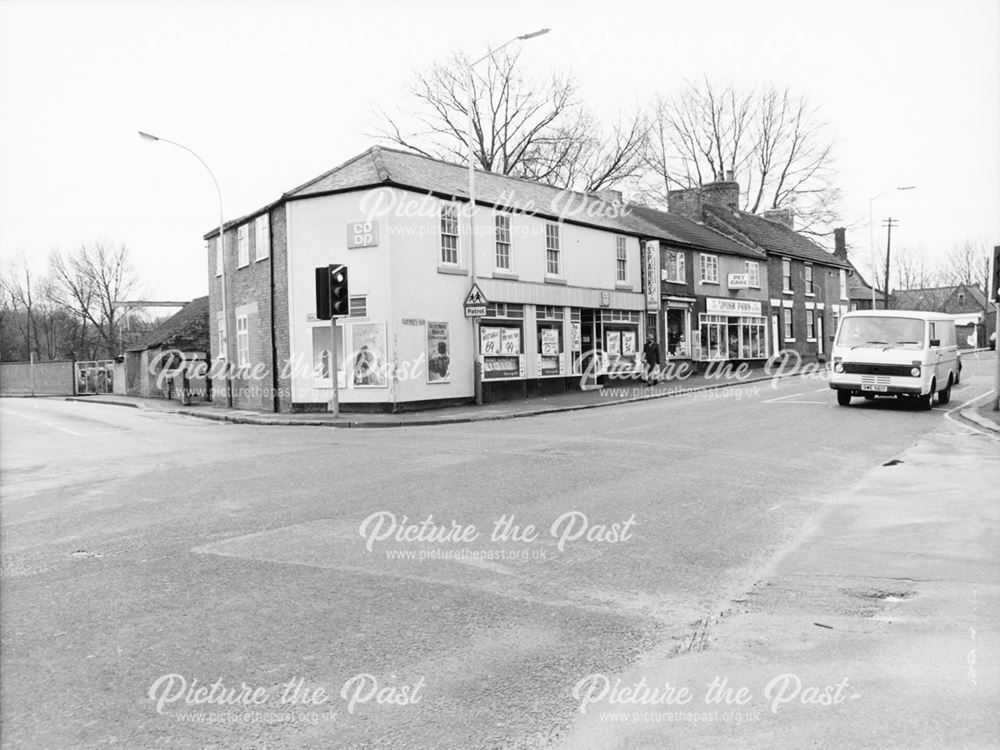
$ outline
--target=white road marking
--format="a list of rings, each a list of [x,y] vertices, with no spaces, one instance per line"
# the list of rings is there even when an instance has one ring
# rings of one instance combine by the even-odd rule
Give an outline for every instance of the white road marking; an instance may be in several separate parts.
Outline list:
[[[19,417],[57,429],[75,436],[81,436],[81,433],[76,432],[64,427],[39,419],[32,417],[7,409],[3,409],[2,412],[10,415]]]

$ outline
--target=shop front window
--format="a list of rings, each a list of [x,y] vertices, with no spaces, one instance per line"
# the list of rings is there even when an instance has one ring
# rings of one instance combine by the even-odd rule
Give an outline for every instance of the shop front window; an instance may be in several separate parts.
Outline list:
[[[700,329],[701,359],[706,360],[747,359],[762,359],[766,357],[765,318],[753,316],[736,317],[703,314],[699,316]]]

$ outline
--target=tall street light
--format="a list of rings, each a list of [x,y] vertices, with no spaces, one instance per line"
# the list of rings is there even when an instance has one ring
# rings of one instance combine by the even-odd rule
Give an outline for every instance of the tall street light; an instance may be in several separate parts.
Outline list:
[[[550,29],[546,28],[514,37],[467,65],[467,129],[468,163],[470,239],[469,243],[470,259],[470,269],[473,285],[477,283],[476,262],[474,218],[475,206],[475,179],[473,125],[473,68],[516,41],[524,41],[549,33]],[[476,405],[482,405],[482,372],[478,354],[479,318],[473,316],[473,342],[472,346],[474,369],[474,392]]]
[[[226,400],[228,408],[233,406],[231,383],[231,353],[230,338],[228,334],[228,318],[226,288],[224,225],[224,216],[221,190],[214,174],[207,164],[196,152],[180,143],[152,135],[138,130],[139,138],[153,142],[163,142],[177,147],[187,152],[196,158],[209,174],[217,192],[219,213],[219,227],[220,267],[221,299],[223,322],[222,334],[224,341],[226,363],[225,374],[225,382]]]
[[[871,274],[872,280],[872,310],[877,309],[876,298],[876,287],[877,265],[874,240],[873,213],[873,205],[875,200],[892,192],[892,190],[888,190],[870,198],[869,203],[870,252],[872,268]],[[895,191],[904,191],[916,189],[915,185],[896,187]],[[888,309],[888,289],[884,290],[885,297],[884,302],[885,309]]]

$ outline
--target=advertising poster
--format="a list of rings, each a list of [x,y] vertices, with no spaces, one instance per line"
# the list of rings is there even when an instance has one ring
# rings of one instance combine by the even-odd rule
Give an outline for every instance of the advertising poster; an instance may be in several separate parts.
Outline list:
[[[632,331],[622,332],[622,354],[625,356],[632,356],[636,354],[636,333]]]
[[[613,357],[617,357],[621,355],[621,336],[619,331],[608,331],[606,335],[606,348],[607,354]]]
[[[582,346],[581,335],[581,324],[578,322],[571,322],[571,351],[581,351]]]
[[[519,328],[502,328],[501,345],[501,352],[504,354],[519,354],[521,350],[521,345],[520,340],[521,336],[521,332]]]
[[[501,329],[493,327],[482,327],[480,330],[480,351],[483,356],[495,356],[501,354]]]
[[[541,330],[541,354],[544,356],[555,356],[559,354],[559,330],[546,328]]]
[[[435,322],[427,321],[427,357],[428,361],[427,378],[427,383],[447,383],[450,379],[450,348],[448,322]]]
[[[385,325],[381,323],[368,323],[366,324],[356,324],[351,327],[351,382],[354,387],[386,387],[386,340]]]

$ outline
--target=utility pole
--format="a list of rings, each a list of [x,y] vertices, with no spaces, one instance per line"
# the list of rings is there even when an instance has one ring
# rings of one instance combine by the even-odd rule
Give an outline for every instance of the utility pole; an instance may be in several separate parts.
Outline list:
[[[889,294],[890,275],[891,267],[890,263],[891,251],[891,230],[894,226],[898,226],[898,221],[890,217],[882,221],[882,225],[887,227],[887,242],[885,272],[884,299],[884,309],[888,311],[890,303]]]

